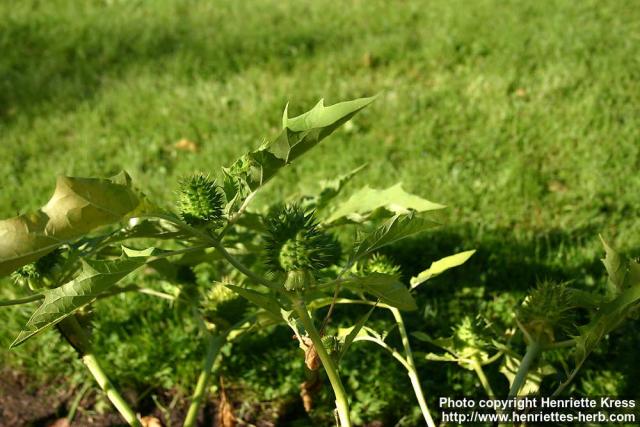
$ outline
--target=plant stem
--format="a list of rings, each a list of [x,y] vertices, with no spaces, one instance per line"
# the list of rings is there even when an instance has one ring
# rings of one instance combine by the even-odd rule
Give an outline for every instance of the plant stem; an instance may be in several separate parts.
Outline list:
[[[534,362],[541,353],[542,347],[537,340],[533,340],[528,344],[526,352],[520,364],[517,372],[509,392],[508,398],[517,397],[520,390],[525,383],[527,375]]]
[[[90,387],[90,383],[86,382],[82,387],[72,402],[67,416],[66,418],[69,424],[72,424],[73,420],[75,416],[80,403],[82,399]]]
[[[574,339],[570,339],[568,340],[562,341],[549,344],[545,347],[545,350],[549,350],[563,348],[572,347],[576,345],[576,340]]]
[[[480,363],[474,360],[471,364],[481,383],[488,396],[493,399],[495,395],[489,382]]]
[[[321,337],[307,311],[304,302],[301,297],[292,301],[294,309],[298,315],[313,344],[326,372],[334,392],[336,400],[335,402],[341,427],[351,427],[349,415],[349,406],[347,397],[342,383],[333,360],[324,347]]]
[[[7,306],[16,305],[37,301],[44,298],[45,297],[41,294],[37,294],[17,299],[9,300],[4,300],[0,301],[0,306]]]
[[[420,382],[417,372],[405,325],[400,311],[397,308],[393,307],[390,309],[398,325],[402,343],[405,352],[407,365],[408,365],[408,373],[417,399],[423,415],[428,426],[431,427],[435,427],[435,424],[428,408],[426,401]]]
[[[274,285],[272,283],[260,276],[255,273],[248,268],[237,259],[230,254],[226,250],[221,243],[217,242],[214,246],[216,250],[218,250],[224,258],[238,270],[249,278],[260,284],[264,285],[273,289]]]
[[[94,355],[92,353],[88,353],[82,356],[82,360],[96,380],[100,387],[102,389],[118,411],[130,426],[143,427],[133,411],[112,384],[102,369]]]
[[[204,363],[198,379],[186,417],[183,424],[184,427],[192,427],[195,425],[201,404],[202,403],[209,380],[213,364],[225,340],[227,334],[213,335],[215,334],[210,333],[207,345],[207,350]]]
[[[238,210],[229,220],[224,228],[219,235],[220,239],[226,234],[233,225],[237,222],[249,205],[254,197],[255,197],[258,191],[252,191],[246,198]]]
[[[130,426],[138,427],[142,426],[135,413],[129,406],[110,381],[95,357],[91,350],[88,339],[82,327],[75,316],[70,316],[61,323],[63,333],[81,355],[83,362],[94,377],[100,387],[121,415]]]

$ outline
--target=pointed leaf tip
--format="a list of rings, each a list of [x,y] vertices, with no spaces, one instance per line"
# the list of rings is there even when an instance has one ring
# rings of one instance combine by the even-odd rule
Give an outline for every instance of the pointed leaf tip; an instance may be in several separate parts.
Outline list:
[[[418,276],[412,277],[410,282],[412,290],[428,280],[441,274],[447,270],[464,264],[477,250],[469,250],[445,257],[432,263],[429,269],[423,271]]]

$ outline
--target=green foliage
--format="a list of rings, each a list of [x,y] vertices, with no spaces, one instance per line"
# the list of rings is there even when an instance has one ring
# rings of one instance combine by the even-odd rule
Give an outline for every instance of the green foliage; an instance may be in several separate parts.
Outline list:
[[[364,292],[369,293],[377,297],[381,302],[403,310],[416,310],[417,306],[414,299],[405,285],[399,281],[397,275],[377,273],[374,272],[364,276],[354,277],[345,281],[344,286],[357,292]]]
[[[227,284],[226,287],[260,308],[264,310],[276,319],[280,319],[280,310],[278,302],[273,296],[249,289]]]
[[[348,200],[340,205],[325,222],[329,223],[344,222],[352,222],[361,223],[371,216],[378,217],[390,216],[396,214],[405,214],[411,211],[419,212],[423,212],[442,209],[446,206],[431,202],[415,195],[408,193],[402,188],[401,184],[397,184],[384,190],[378,190],[366,187],[353,194]]]
[[[11,346],[16,346],[22,344],[28,339],[63,320],[79,309],[93,302],[102,294],[107,291],[119,281],[129,274],[143,265],[146,260],[145,255],[148,256],[154,251],[151,249],[140,254],[134,254],[130,256],[124,250],[121,258],[113,261],[104,261],[84,259],[82,263],[82,272],[73,280],[59,287],[41,291],[44,298],[42,303],[35,311],[25,326]]]
[[[180,314],[188,307],[198,317],[208,342],[205,360],[185,422],[188,427],[194,424],[211,369],[225,339],[253,328],[259,329],[285,321],[291,328],[305,354],[305,364],[314,372],[321,364],[326,371],[336,398],[336,409],[341,425],[350,426],[348,402],[337,366],[352,342],[356,339],[378,303],[402,310],[417,310],[417,304],[405,285],[399,281],[398,269],[379,256],[373,257],[368,273],[344,277],[359,260],[386,246],[422,231],[434,224],[414,214],[443,207],[405,192],[399,185],[382,192],[366,189],[333,211],[340,217],[359,215],[358,221],[373,230],[350,244],[352,255],[340,271],[342,244],[315,219],[314,213],[297,204],[271,206],[267,215],[246,212],[254,193],[280,169],[310,149],[371,102],[374,98],[364,98],[327,107],[321,102],[307,113],[289,120],[286,109],[283,118],[284,131],[278,139],[268,142],[224,170],[224,188],[220,192],[214,181],[200,174],[181,180],[177,205],[181,219],[155,208],[142,196],[131,190],[128,175],[122,175],[126,185],[85,179],[61,180],[55,195],[42,212],[65,216],[69,230],[54,225],[50,234],[66,238],[70,251],[59,286],[43,290],[37,297],[44,299],[11,346],[16,346],[55,324],[79,353],[110,399],[129,423],[138,425],[134,412],[109,383],[96,359],[77,313],[99,299],[132,289],[171,300]],[[363,304],[373,304],[373,309],[363,316],[343,338],[320,335],[306,303],[333,295],[330,314],[342,291],[358,295]],[[114,289],[114,285],[145,264],[170,283],[170,294],[133,286]],[[215,291],[200,291],[195,267],[214,260],[206,256],[210,248],[228,263],[219,265],[225,283],[214,283]],[[301,202],[321,207],[334,197],[357,170],[328,184],[319,196],[302,198]],[[136,218],[132,224],[104,235],[86,236],[87,232],[134,214],[146,217],[143,224]],[[117,258],[117,249],[121,241],[155,237],[161,249],[136,250],[122,246],[122,255]],[[48,267],[44,261],[20,274],[30,280],[38,280]],[[5,243],[6,251],[20,253],[22,242],[17,239]],[[247,277],[249,285],[237,286],[230,267]],[[257,306],[258,310],[248,312],[232,292]],[[253,227],[235,223],[245,214],[253,218]],[[38,246],[19,261],[42,255]],[[396,214],[380,225],[386,211]],[[253,246],[260,257],[242,251]],[[149,220],[159,221],[159,227],[149,226]],[[22,299],[8,304],[25,303],[34,299]],[[388,204],[379,204],[379,198],[389,198]],[[70,190],[75,182],[80,195]],[[375,301],[366,300],[365,294],[375,296]],[[332,227],[349,223],[332,221]],[[8,265],[12,258],[5,257],[0,260]],[[168,260],[177,255],[182,255],[176,262]],[[260,262],[266,258],[266,272]],[[322,327],[330,320],[327,314]],[[227,201],[223,208],[223,191]],[[226,247],[236,245],[230,252]]]
[[[332,199],[338,196],[346,184],[347,184],[352,180],[354,176],[363,170],[366,166],[366,164],[355,169],[348,173],[331,180],[324,180],[320,181],[321,189],[317,195],[309,196],[303,201],[305,206],[306,207],[320,210],[326,207]]]
[[[411,289],[415,288],[430,279],[437,276],[447,270],[461,265],[467,261],[475,252],[475,250],[470,250],[446,257],[432,263],[428,269],[423,271],[416,276],[411,278]]]
[[[76,239],[99,227],[120,221],[127,215],[131,215],[142,206],[142,198],[132,189],[130,177],[124,172],[111,179],[58,177],[55,192],[47,204],[37,211],[9,219],[0,221],[0,276],[5,275],[24,265],[34,261],[47,254],[66,242]]]
[[[283,115],[283,130],[279,137],[270,142],[266,142],[256,150],[244,155],[229,167],[224,169],[225,177],[224,188],[230,211],[244,202],[251,192],[255,191],[270,180],[280,169],[289,164],[315,146],[359,111],[371,103],[375,98],[362,98],[356,100],[340,103],[329,107],[325,107],[322,100],[309,112],[293,118],[288,118],[288,106]]]
[[[372,232],[364,235],[355,247],[351,257],[351,261],[356,261],[380,249],[433,227],[437,224],[433,222],[419,217],[412,213],[406,214],[398,214],[387,220]]]
[[[588,324],[579,327],[579,334],[576,338],[577,343],[575,357],[577,369],[582,365],[587,357],[596,347],[604,337],[628,319],[639,306],[640,298],[640,264],[632,260],[625,260],[613,249],[603,240],[606,256],[603,262],[609,275],[609,283],[613,289],[613,299],[604,302],[594,310]]]
[[[176,316],[194,316],[189,334],[201,336],[207,343],[203,364],[184,425],[193,426],[219,353],[229,357],[229,343],[249,332],[263,334],[275,325],[287,324],[304,352],[304,363],[312,373],[322,366],[330,384],[341,426],[348,427],[366,409],[376,416],[384,411],[369,402],[349,408],[349,399],[340,375],[352,343],[365,340],[384,348],[408,372],[421,414],[428,425],[434,425],[418,375],[418,369],[408,337],[412,336],[444,350],[444,354],[429,353],[417,360],[451,361],[475,373],[489,396],[495,393],[482,367],[502,359],[500,370],[511,384],[510,396],[541,390],[542,380],[557,370],[540,358],[543,353],[569,348],[574,350],[575,368],[559,389],[568,383],[597,344],[632,313],[640,299],[636,287],[640,275],[637,263],[626,263],[607,244],[605,264],[610,276],[611,292],[606,298],[550,281],[542,282],[525,300],[515,320],[525,339],[513,342],[513,330],[502,331],[486,321],[486,331],[464,316],[450,338],[433,338],[418,329],[410,336],[400,311],[416,311],[420,306],[412,290],[450,269],[464,264],[476,251],[464,251],[438,260],[403,284],[402,268],[378,251],[434,227],[438,223],[426,218],[426,214],[445,207],[404,191],[400,183],[379,191],[366,186],[341,203],[335,199],[360,168],[322,185],[319,194],[298,196],[289,204],[273,201],[261,210],[249,207],[257,192],[284,167],[308,151],[372,101],[370,97],[326,107],[322,101],[306,114],[290,119],[285,109],[282,134],[223,169],[223,187],[203,174],[181,180],[177,204],[179,216],[161,211],[131,186],[128,174],[111,180],[63,178],[50,202],[31,217],[41,218],[44,225],[34,236],[55,239],[55,243],[31,240],[30,234],[5,240],[0,264],[9,271],[23,267],[14,275],[34,288],[45,277],[54,276],[40,292],[1,304],[12,305],[43,299],[12,345],[17,346],[54,325],[75,348],[116,407],[132,425],[138,425],[134,413],[105,377],[94,356],[95,349],[86,335],[89,320],[84,315],[97,300],[134,291],[170,300]],[[324,333],[342,304],[361,304],[371,307],[334,333]],[[114,286],[146,264],[145,273],[161,284],[162,291],[135,285]],[[395,322],[379,332],[367,325],[378,307],[390,311]],[[590,310],[590,323],[579,327],[576,339],[557,340],[560,331],[567,339],[575,329],[577,308]],[[65,258],[53,262],[46,255],[64,245]],[[141,250],[121,246],[125,242],[153,248]],[[525,355],[519,358],[517,346],[523,341],[527,346]],[[125,346],[118,350],[119,358],[129,351]],[[112,227],[101,235],[99,227],[107,225]],[[344,230],[357,230],[352,240]],[[356,389],[353,395],[372,400]],[[156,378],[161,372],[151,372],[145,378]],[[24,221],[25,216],[2,222]],[[344,252],[351,254],[345,261],[340,255]],[[316,309],[329,305],[323,314]]]

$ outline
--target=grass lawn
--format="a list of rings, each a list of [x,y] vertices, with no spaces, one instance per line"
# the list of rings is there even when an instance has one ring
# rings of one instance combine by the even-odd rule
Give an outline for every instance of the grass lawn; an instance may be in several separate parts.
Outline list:
[[[327,104],[380,92],[380,98],[353,121],[272,182],[261,200],[315,189],[318,181],[369,163],[350,187],[384,187],[401,180],[407,190],[451,207],[442,216],[443,228],[394,251],[408,275],[452,251],[479,248],[469,265],[437,282],[413,322],[445,333],[452,327],[440,315],[481,301],[488,304],[506,290],[517,296],[541,279],[574,280],[577,287],[602,285],[600,233],[623,252],[640,255],[640,48],[640,8],[625,1],[546,1],[448,0],[387,2],[378,0],[211,2],[40,1],[0,2],[0,217],[8,217],[42,206],[52,193],[56,175],[109,176],[124,168],[153,199],[172,201],[178,177],[196,170],[215,172],[263,140],[277,134],[286,102],[291,116],[307,110],[321,97]],[[37,344],[11,354],[1,349],[1,361],[54,370],[55,358],[34,353]],[[0,309],[0,323],[15,326],[0,330],[0,347],[7,348],[27,308]],[[633,377],[624,354],[611,355],[595,355],[624,377]],[[197,153],[175,148],[182,138],[197,144]],[[127,319],[127,310],[121,309],[112,318]],[[183,345],[184,335],[175,334],[175,347]],[[0,294],[12,295],[6,279]],[[54,345],[51,352],[66,352]]]

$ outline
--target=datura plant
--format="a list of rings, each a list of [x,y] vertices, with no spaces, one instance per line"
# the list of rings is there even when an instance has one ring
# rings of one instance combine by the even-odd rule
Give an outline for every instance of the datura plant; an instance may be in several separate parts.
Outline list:
[[[285,108],[280,135],[241,157],[212,176],[200,173],[181,178],[174,202],[162,204],[149,200],[124,172],[108,179],[59,177],[52,197],[42,208],[0,222],[0,277],[11,275],[20,298],[0,302],[0,306],[37,304],[32,314],[10,346],[15,347],[53,327],[75,350],[111,402],[130,426],[141,426],[139,418],[108,377],[93,352],[89,313],[94,302],[119,294],[134,292],[171,300],[177,310],[195,318],[200,326],[198,338],[206,341],[206,352],[183,425],[194,426],[223,345],[255,330],[281,325],[289,327],[296,338],[308,371],[317,376],[322,367],[335,396],[336,420],[341,427],[350,426],[349,400],[341,379],[340,366],[344,355],[356,341],[377,344],[405,367],[426,424],[435,425],[418,375],[416,358],[454,363],[476,373],[488,396],[536,394],[543,376],[555,371],[545,356],[548,352],[566,352],[573,356],[573,366],[564,362],[566,376],[553,395],[561,393],[572,381],[591,352],[610,333],[636,312],[640,302],[640,264],[621,256],[606,243],[604,264],[610,278],[606,292],[586,292],[561,283],[543,282],[530,292],[514,315],[514,328],[497,335],[469,316],[456,326],[451,337],[433,338],[423,331],[407,331],[401,312],[418,309],[413,294],[428,280],[467,261],[475,251],[466,251],[434,261],[430,267],[403,284],[400,268],[379,250],[438,225],[427,214],[445,207],[405,191],[400,184],[381,189],[365,186],[340,203],[336,198],[362,167],[322,183],[317,194],[299,196],[267,206],[251,206],[253,198],[282,169],[310,150],[375,99],[364,98],[327,106],[321,101],[307,113],[291,118]],[[366,324],[375,309],[387,310],[393,316],[402,348],[397,350],[385,340],[394,331],[378,332]],[[367,305],[371,308],[350,327],[331,327],[332,313],[349,304]],[[483,369],[498,360],[511,388],[503,393],[495,391]],[[410,335],[445,351],[425,355],[412,352]],[[144,287],[135,283],[150,271],[162,279],[163,289]],[[207,283],[206,289],[194,285],[197,281]]]
[[[318,192],[259,207],[250,205],[256,195],[282,169],[310,150],[375,99],[362,98],[325,107],[322,101],[303,115],[290,118],[285,108],[280,134],[212,175],[198,173],[179,180],[175,200],[164,204],[149,200],[124,172],[108,179],[59,177],[52,197],[42,208],[0,222],[0,276],[12,276],[19,298],[0,302],[0,306],[36,304],[32,314],[11,345],[16,347],[53,327],[75,350],[111,402],[130,426],[141,426],[140,419],[108,377],[94,353],[88,313],[96,301],[120,294],[134,292],[171,300],[177,310],[195,318],[200,326],[198,338],[206,341],[206,352],[183,425],[194,426],[208,389],[215,363],[224,344],[257,330],[278,325],[289,327],[297,339],[307,370],[318,378],[321,367],[335,395],[336,419],[339,426],[350,427],[349,398],[342,383],[340,368],[344,355],[355,342],[375,343],[405,367],[426,424],[435,425],[418,375],[416,358],[454,363],[476,373],[488,396],[516,397],[537,392],[542,378],[555,370],[544,356],[550,352],[569,352],[574,362],[562,364],[567,374],[553,395],[561,393],[572,381],[591,352],[610,333],[636,312],[640,302],[640,264],[622,257],[604,242],[608,287],[605,292],[589,292],[553,282],[543,282],[533,289],[514,314],[514,327],[498,335],[470,316],[455,327],[451,337],[433,338],[423,331],[407,331],[401,312],[418,309],[413,294],[428,280],[467,261],[475,251],[466,251],[437,260],[424,271],[403,284],[400,268],[380,250],[438,225],[427,215],[445,207],[405,191],[400,184],[380,189],[364,186],[343,202],[337,202],[340,192],[363,167],[322,183]],[[387,310],[393,316],[402,348],[396,350],[385,338],[396,331],[378,332],[366,324],[375,309]],[[333,312],[349,304],[367,305],[371,308],[350,327],[331,326]],[[510,389],[498,393],[484,373],[484,367],[501,360],[501,372],[509,379]],[[414,354],[410,344],[410,336],[442,349],[444,353]],[[159,276],[162,289],[139,286],[141,273]],[[206,282],[206,289],[193,285]]]
[[[400,184],[381,189],[363,187],[340,204],[335,198],[362,167],[322,184],[319,192],[260,207],[250,205],[256,194],[282,169],[310,150],[375,99],[363,98],[326,106],[320,101],[312,110],[292,118],[285,109],[280,134],[221,170],[185,177],[178,183],[175,201],[163,204],[149,200],[124,172],[109,179],[59,177],[52,197],[42,208],[0,222],[0,277],[11,274],[23,295],[0,305],[36,304],[32,314],[11,345],[18,346],[53,326],[77,352],[110,401],[131,426],[142,425],[132,408],[109,380],[92,349],[91,324],[85,315],[96,301],[129,291],[172,300],[177,309],[197,318],[207,349],[184,424],[193,427],[206,394],[216,360],[224,343],[258,329],[280,324],[290,327],[296,337],[309,371],[323,369],[335,396],[336,419],[340,426],[350,427],[349,400],[340,376],[340,360],[354,341],[373,341],[390,351],[406,367],[427,424],[434,425],[422,392],[401,311],[417,309],[413,293],[419,285],[447,269],[465,262],[471,251],[440,260],[406,284],[402,283],[397,268],[377,252],[384,247],[438,225],[427,217],[428,213],[445,207],[404,191]],[[389,309],[398,323],[403,345],[403,355],[387,346],[379,336],[365,325],[374,308]],[[368,304],[373,308],[351,328],[331,328],[339,332],[328,335],[333,311],[348,303]],[[146,288],[138,285],[141,273],[158,275],[169,288]],[[541,324],[537,337],[547,339],[553,335]],[[209,286],[204,291],[192,284],[205,277]]]

